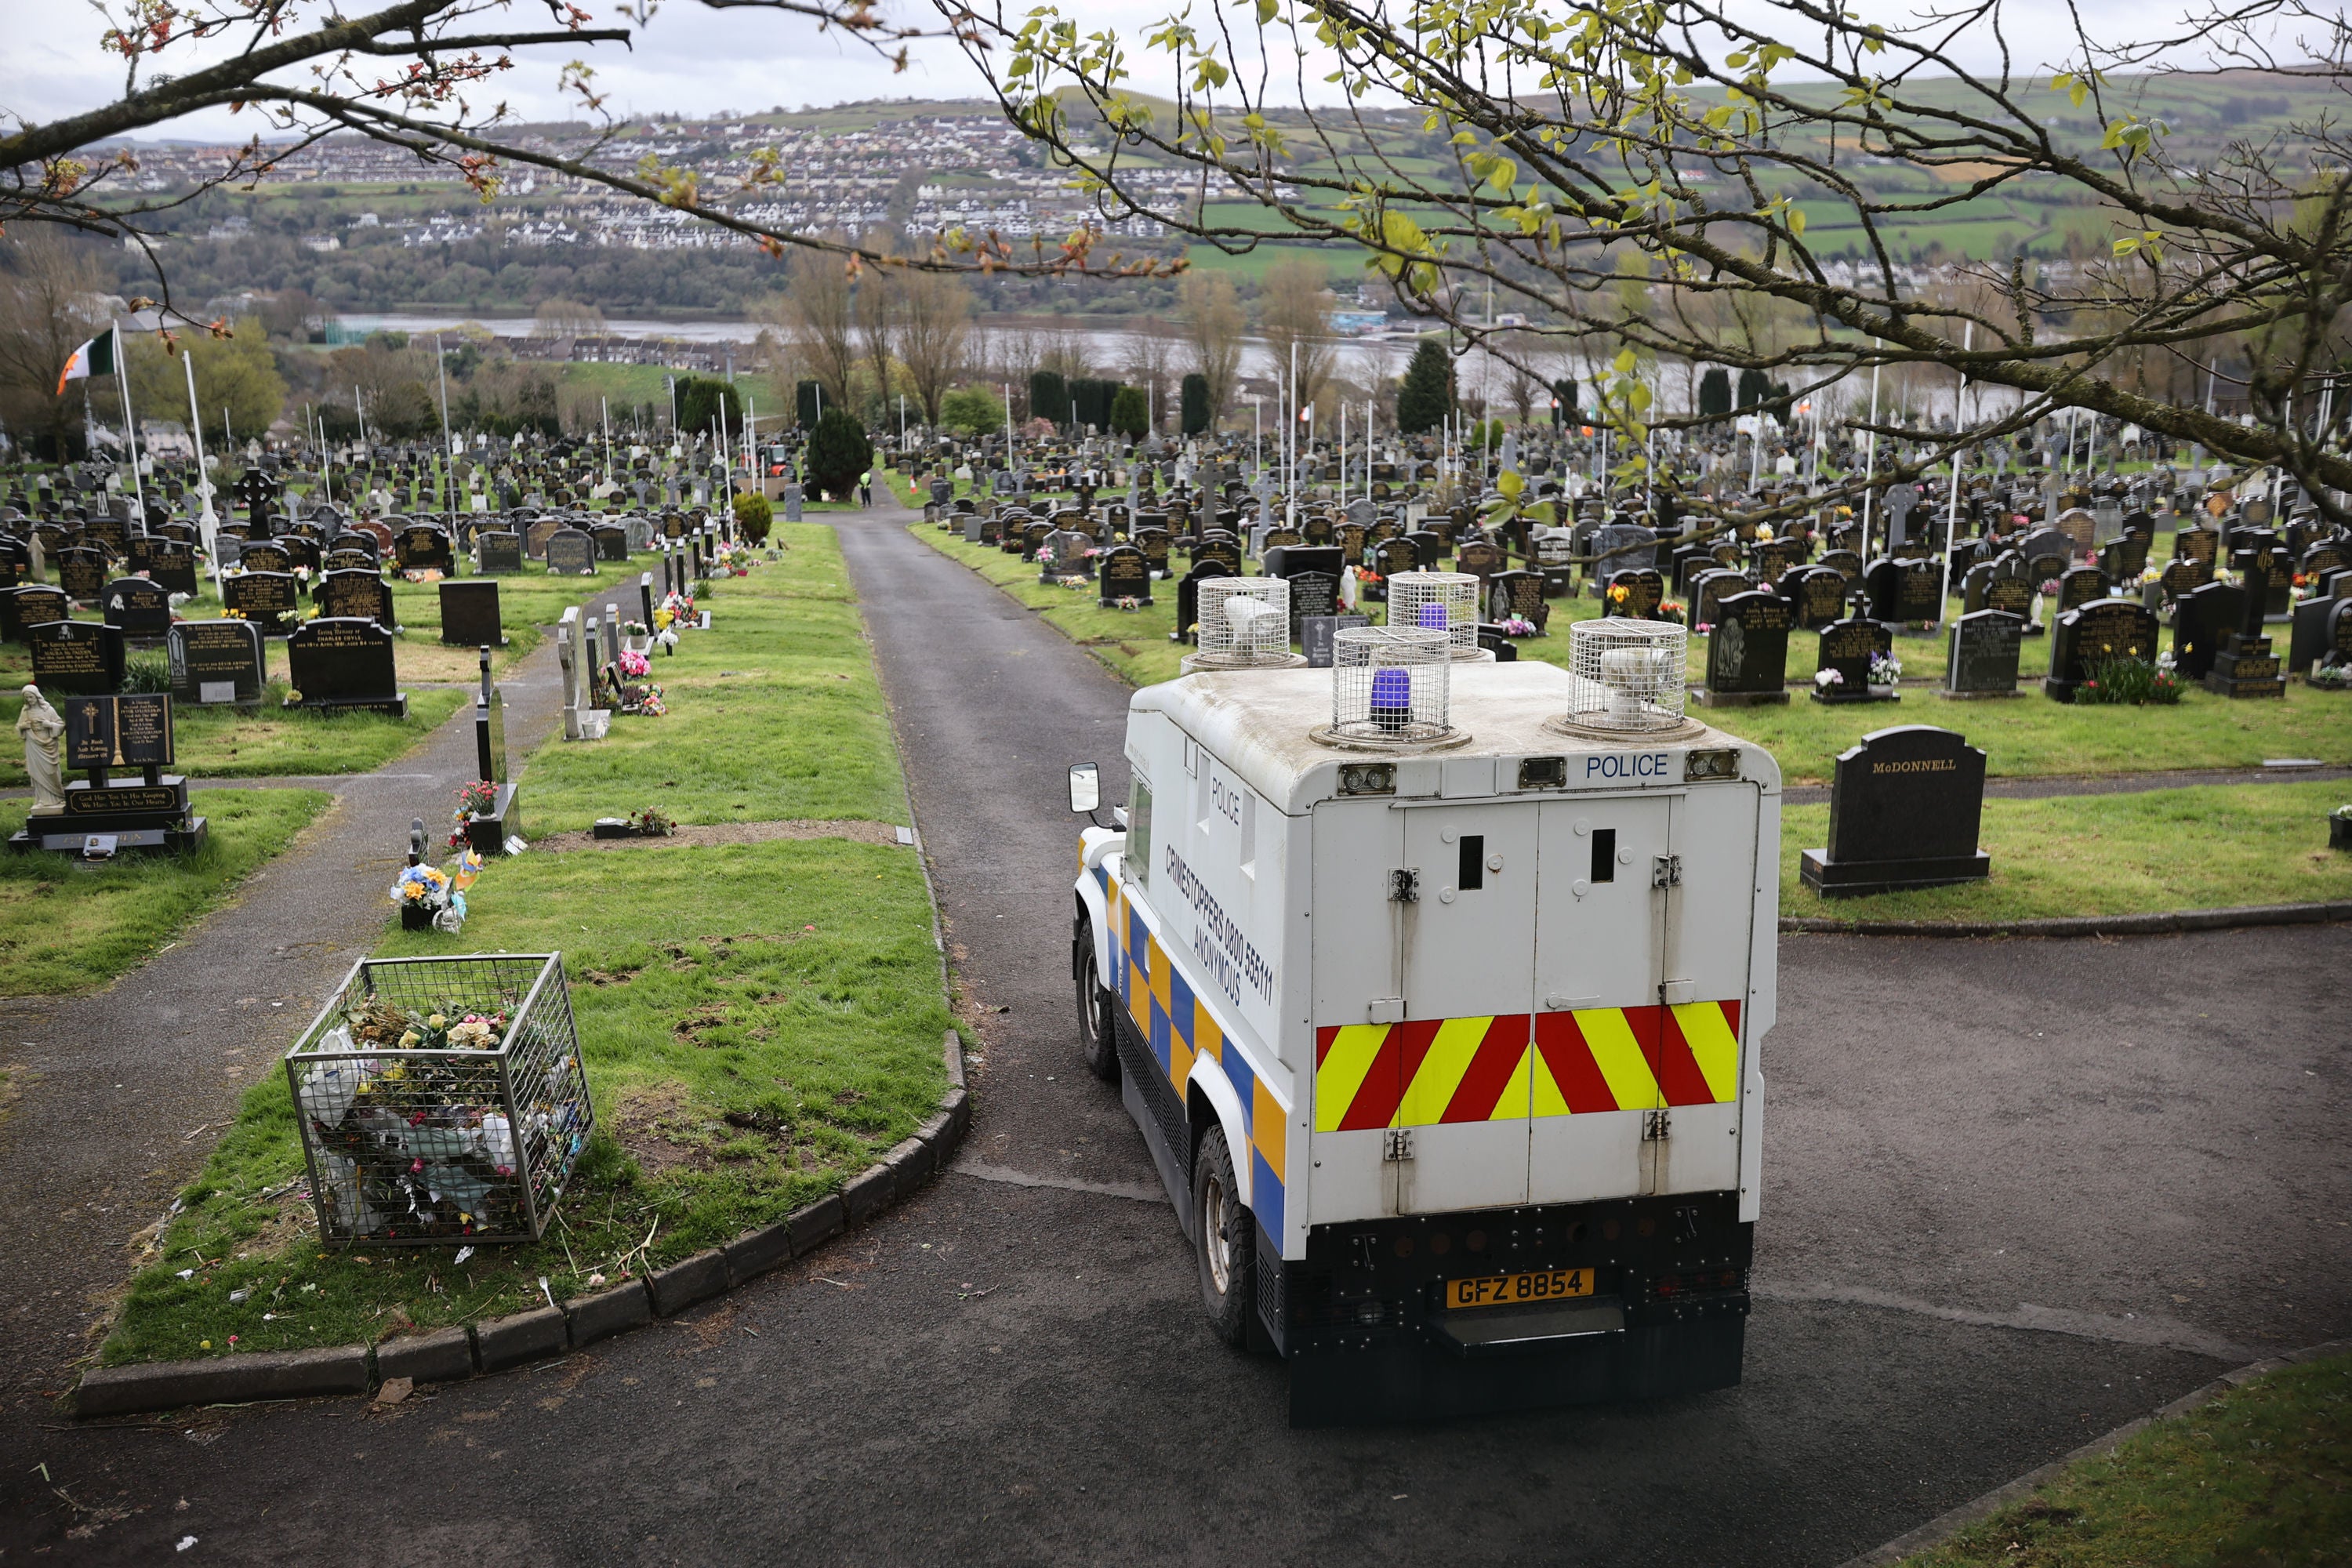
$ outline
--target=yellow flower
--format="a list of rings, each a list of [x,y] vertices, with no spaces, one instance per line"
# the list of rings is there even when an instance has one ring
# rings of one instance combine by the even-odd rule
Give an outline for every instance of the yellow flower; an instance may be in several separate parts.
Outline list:
[[[411,1030],[404,1034],[399,1040],[399,1047],[403,1048],[410,1048],[421,1042],[421,1036],[415,1031]]]
[[[426,1021],[428,1026],[436,1029],[444,1026],[446,1020],[445,1016],[436,1013],[429,1016]]]

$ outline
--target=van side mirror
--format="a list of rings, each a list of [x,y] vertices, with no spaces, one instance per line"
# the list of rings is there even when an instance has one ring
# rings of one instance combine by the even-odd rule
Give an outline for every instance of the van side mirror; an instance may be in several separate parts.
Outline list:
[[[1069,770],[1069,809],[1075,814],[1090,814],[1098,809],[1100,803],[1100,784],[1097,764],[1091,763],[1072,764]]]

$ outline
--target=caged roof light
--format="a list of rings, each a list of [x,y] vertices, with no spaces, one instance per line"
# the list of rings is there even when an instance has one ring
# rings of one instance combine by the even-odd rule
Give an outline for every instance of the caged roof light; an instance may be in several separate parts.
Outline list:
[[[1447,635],[1450,655],[1455,660],[1475,661],[1482,657],[1476,638],[1479,612],[1479,578],[1465,573],[1415,571],[1396,573],[1388,579],[1388,623],[1391,627],[1441,631]]]
[[[1332,721],[1315,736],[1328,742],[1377,749],[1417,749],[1458,744],[1468,738],[1453,728],[1450,718],[1451,644],[1445,634],[1434,629],[1391,627],[1342,627],[1335,634]]]
[[[1198,651],[1184,658],[1182,671],[1292,667],[1304,664],[1304,658],[1291,652],[1289,627],[1289,582],[1282,577],[1233,577],[1209,579],[1200,584],[1198,602]]]
[[[1686,632],[1679,624],[1617,617],[1579,622],[1571,629],[1572,706],[1562,721],[1570,730],[1615,733],[1654,733],[1680,731],[1689,724],[1685,713]]]

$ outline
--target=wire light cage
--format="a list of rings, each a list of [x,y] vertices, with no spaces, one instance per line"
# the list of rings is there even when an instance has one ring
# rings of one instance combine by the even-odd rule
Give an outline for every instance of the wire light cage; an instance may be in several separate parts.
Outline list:
[[[1415,571],[1394,574],[1388,580],[1388,624],[1391,628],[1441,631],[1447,636],[1451,658],[1471,662],[1482,658],[1476,637],[1479,616],[1479,578],[1468,573]]]
[[[335,1243],[449,1245],[539,1239],[595,1122],[560,954],[497,954],[360,962],[286,1057],[322,1239]]]
[[[1413,746],[1450,741],[1454,735],[1450,715],[1451,642],[1444,632],[1410,627],[1342,627],[1335,634],[1332,721],[1322,737],[1357,744]]]
[[[1198,651],[1183,659],[1183,670],[1283,667],[1302,664],[1304,658],[1291,653],[1288,581],[1285,578],[1231,576],[1201,581],[1197,604]]]
[[[1686,632],[1679,624],[1609,616],[1578,623],[1571,629],[1572,707],[1564,721],[1572,728],[1588,731],[1649,733],[1685,728]]]

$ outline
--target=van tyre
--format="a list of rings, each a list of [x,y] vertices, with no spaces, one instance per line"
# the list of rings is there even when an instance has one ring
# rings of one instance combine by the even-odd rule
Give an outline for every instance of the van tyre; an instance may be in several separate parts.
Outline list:
[[[1254,1312],[1255,1243],[1254,1218],[1239,1198],[1232,1159],[1222,1127],[1213,1127],[1203,1135],[1194,1164],[1192,1188],[1201,1287],[1205,1312],[1217,1337],[1234,1347],[1246,1347]]]
[[[1097,1079],[1108,1083],[1117,1083],[1120,1072],[1116,1043],[1115,996],[1101,984],[1090,923],[1083,920],[1076,922],[1073,957],[1076,1008],[1082,1052],[1087,1068]]]

